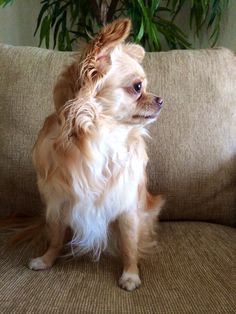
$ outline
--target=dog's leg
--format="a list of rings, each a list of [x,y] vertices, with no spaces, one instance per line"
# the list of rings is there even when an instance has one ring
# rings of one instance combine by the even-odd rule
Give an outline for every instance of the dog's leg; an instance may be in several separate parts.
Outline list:
[[[122,275],[119,280],[120,287],[126,290],[131,291],[139,287],[141,283],[139,276],[138,265],[138,254],[137,250],[138,242],[138,218],[136,213],[123,213],[118,219],[120,239],[120,246],[123,263],[123,271]]]
[[[65,232],[66,227],[61,222],[57,221],[53,222],[48,222],[49,230],[50,240],[48,249],[47,250],[43,256],[32,259],[29,263],[29,268],[33,270],[40,270],[49,269],[54,263],[59,254],[61,249],[62,249],[64,240]]]

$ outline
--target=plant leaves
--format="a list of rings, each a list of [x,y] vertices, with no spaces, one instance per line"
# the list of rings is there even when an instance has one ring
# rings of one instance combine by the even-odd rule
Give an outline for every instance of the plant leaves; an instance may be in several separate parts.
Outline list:
[[[108,18],[114,19],[121,16],[127,16],[131,18],[133,26],[131,36],[135,42],[142,44],[146,48],[152,51],[161,50],[161,39],[164,38],[171,49],[179,48],[184,49],[191,47],[186,35],[175,25],[175,18],[181,11],[187,9],[186,5],[190,4],[188,19],[192,30],[199,36],[206,26],[210,33],[210,39],[213,45],[217,42],[220,32],[220,28],[223,16],[230,0],[167,0],[163,1],[159,0],[120,0],[119,5],[115,7],[113,16]],[[101,12],[94,12],[91,7],[91,1],[96,1],[98,9],[100,11],[101,0],[41,0],[41,8],[38,16],[34,36],[40,29],[40,46],[45,39],[45,46],[49,48],[50,40],[50,31],[53,31],[53,48],[58,47],[59,50],[71,50],[73,41],[77,38],[82,38],[87,40],[93,36],[101,26],[98,22],[97,17],[101,15]],[[14,2],[14,0],[0,0],[0,6],[5,6]],[[109,12],[110,1],[107,8]]]
[[[53,42],[53,50],[56,46],[57,42],[58,32],[62,22],[62,18],[63,17],[59,18],[55,25],[54,29]]]
[[[45,16],[42,22],[40,30],[40,41],[39,46],[41,46],[43,39],[45,39],[45,43],[47,48],[49,48],[50,29],[50,20],[49,16]]]
[[[160,3],[160,0],[151,0],[151,5],[150,12],[151,10],[151,15],[154,15]]]
[[[15,0],[0,0],[0,6],[3,6],[4,7],[8,5],[12,5],[14,1]]]
[[[48,2],[44,4],[41,9],[39,15],[37,19],[37,23],[36,28],[34,33],[34,37],[35,36],[37,32],[42,21],[42,18],[43,16],[47,11],[49,7],[49,1],[46,1]],[[41,26],[42,28],[42,25]]]
[[[141,25],[138,33],[135,39],[135,42],[139,43],[143,37],[144,33],[144,21],[142,17],[141,24]]]

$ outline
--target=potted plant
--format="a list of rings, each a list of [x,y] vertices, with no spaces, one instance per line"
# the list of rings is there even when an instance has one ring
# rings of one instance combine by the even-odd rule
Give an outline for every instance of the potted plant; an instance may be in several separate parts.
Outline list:
[[[209,31],[209,39],[213,47],[216,43],[219,36],[222,17],[230,0],[190,0],[112,0],[108,1],[104,0],[41,0],[41,8],[37,20],[35,34],[39,31],[40,37],[39,47],[44,40],[48,49],[50,41],[54,42],[52,47],[61,50],[72,50],[73,42],[78,39],[82,39],[87,40],[95,35],[97,29],[106,23],[123,16],[130,16],[133,26],[133,31],[131,35],[133,41],[142,45],[149,51],[159,51],[163,49],[161,42],[165,41],[170,49],[183,49],[190,48],[191,44],[188,39],[186,33],[177,26],[176,22],[176,18],[186,5],[189,5],[188,18],[191,30],[199,37],[205,26]],[[4,6],[11,3],[17,0],[0,0],[0,6]]]

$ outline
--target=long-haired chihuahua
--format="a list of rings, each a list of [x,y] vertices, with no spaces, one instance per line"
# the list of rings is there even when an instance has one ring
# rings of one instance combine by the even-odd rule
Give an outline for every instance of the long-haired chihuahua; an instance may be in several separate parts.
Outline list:
[[[62,72],[54,88],[55,113],[48,117],[39,133],[33,152],[33,160],[36,167],[39,191],[46,206],[45,217],[50,232],[48,249],[43,256],[32,259],[29,264],[30,269],[39,270],[51,268],[64,245],[65,233],[68,228],[73,232],[70,244],[72,255],[91,253],[96,260],[102,252],[119,253],[123,262],[123,272],[119,280],[119,286],[131,292],[141,285],[138,268],[138,258],[155,243],[155,227],[156,219],[164,202],[162,196],[153,196],[146,189],[146,167],[148,159],[143,138],[148,134],[145,128],[147,124],[156,121],[163,105],[162,99],[146,91],[147,79],[141,64],[145,54],[144,48],[135,44],[124,44],[124,40],[128,37],[131,25],[129,19],[120,19],[104,27],[97,36],[86,48],[80,56],[76,56],[75,61]]]

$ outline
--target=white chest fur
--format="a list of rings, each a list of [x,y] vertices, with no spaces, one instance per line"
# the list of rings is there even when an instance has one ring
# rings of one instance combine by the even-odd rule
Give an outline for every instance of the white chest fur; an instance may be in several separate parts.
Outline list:
[[[138,205],[138,186],[143,178],[147,160],[144,143],[140,134],[140,130],[132,130],[125,128],[102,134],[100,141],[92,143],[93,157],[92,161],[87,162],[81,157],[77,168],[72,172],[73,180],[73,188],[76,200],[71,211],[70,224],[74,232],[74,236],[71,243],[74,250],[75,254],[83,254],[92,250],[95,258],[99,258],[101,252],[106,248],[108,239],[108,226],[110,222],[115,220],[121,213],[125,211],[136,210]]]

